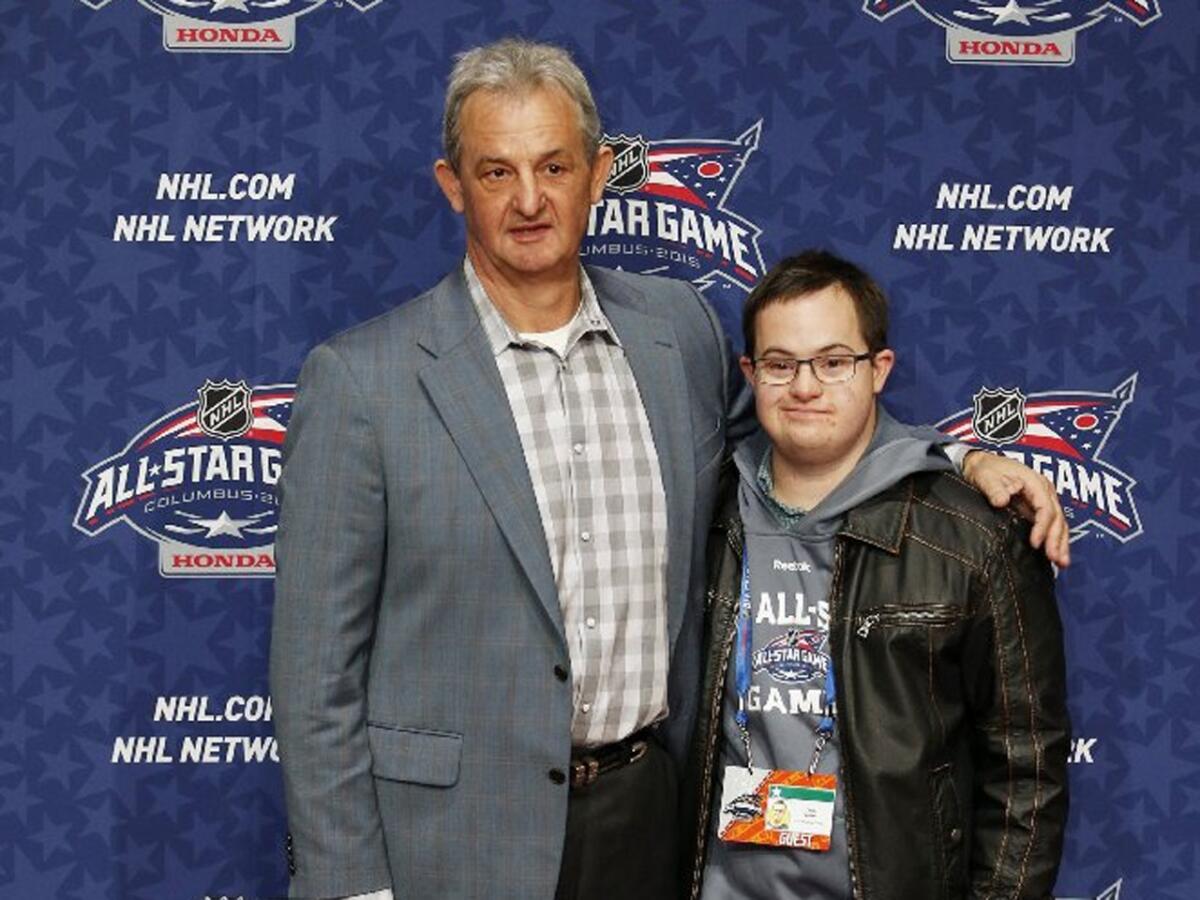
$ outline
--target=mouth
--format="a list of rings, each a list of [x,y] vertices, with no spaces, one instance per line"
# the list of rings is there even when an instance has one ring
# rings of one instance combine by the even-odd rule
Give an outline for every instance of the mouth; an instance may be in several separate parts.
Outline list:
[[[539,241],[552,231],[552,225],[548,223],[532,223],[511,227],[508,231],[511,238],[519,243],[529,243]]]
[[[780,413],[789,418],[798,419],[818,419],[832,415],[832,411],[808,407],[779,407]]]

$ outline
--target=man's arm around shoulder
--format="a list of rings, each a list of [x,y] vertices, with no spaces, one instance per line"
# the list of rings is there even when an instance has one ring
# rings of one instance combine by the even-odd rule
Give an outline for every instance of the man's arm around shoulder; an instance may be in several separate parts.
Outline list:
[[[366,664],[375,624],[386,542],[386,510],[382,461],[361,388],[341,355],[325,344],[311,353],[301,373],[299,389],[288,431],[279,488],[281,511],[276,547],[278,569],[271,646],[270,683],[293,849],[292,897],[347,897],[391,885],[376,802],[366,732]]]

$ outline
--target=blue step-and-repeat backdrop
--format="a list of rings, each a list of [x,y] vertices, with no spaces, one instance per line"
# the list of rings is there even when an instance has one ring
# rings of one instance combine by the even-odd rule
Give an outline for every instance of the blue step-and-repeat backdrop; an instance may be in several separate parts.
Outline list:
[[[443,84],[455,53],[507,33],[566,44],[590,77],[619,164],[589,226],[587,261],[694,280],[738,338],[739,306],[765,268],[789,251],[820,244],[861,262],[887,286],[895,308],[893,410],[1022,459],[1054,482],[1073,524],[1075,564],[1060,578],[1074,726],[1070,831],[1057,896],[1113,900],[1194,900],[1200,896],[1200,602],[1200,483],[1200,8],[1181,0],[681,0],[38,0],[0,9],[0,600],[0,897],[39,900],[185,900],[277,897],[285,893],[284,819],[266,676],[278,467],[299,365],[313,344],[421,292],[461,258],[462,229],[433,184]]]

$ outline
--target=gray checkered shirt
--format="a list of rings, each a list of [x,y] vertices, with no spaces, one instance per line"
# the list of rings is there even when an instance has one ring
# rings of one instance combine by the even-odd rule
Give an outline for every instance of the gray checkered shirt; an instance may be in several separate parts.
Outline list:
[[[565,355],[516,333],[489,299],[469,260],[463,265],[470,293],[496,360],[521,441],[548,546],[564,621],[573,677],[572,741],[575,746],[598,746],[623,738],[666,715],[668,650],[666,607],[667,518],[665,494],[656,450],[640,394],[620,342],[600,308],[592,285],[581,268],[581,307],[568,329]]]

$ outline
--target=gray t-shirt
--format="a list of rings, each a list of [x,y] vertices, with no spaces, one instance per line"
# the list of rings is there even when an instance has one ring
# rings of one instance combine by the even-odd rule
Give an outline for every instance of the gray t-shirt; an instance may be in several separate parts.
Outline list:
[[[833,536],[808,541],[782,532],[755,492],[743,488],[741,501],[750,573],[751,621],[751,686],[746,699],[754,767],[807,770],[824,707],[823,700],[829,658],[829,590],[832,571]],[[775,900],[779,898],[851,898],[842,790],[836,796],[831,847],[825,852],[724,842],[716,835],[725,767],[746,765],[748,759],[734,715],[743,700],[737,696],[735,665],[731,660],[723,698],[722,735],[702,900]],[[836,735],[824,747],[817,769],[819,773],[839,773],[840,756]]]
[[[826,672],[831,664],[829,641],[829,598],[835,538],[849,510],[916,471],[950,469],[950,463],[934,446],[943,438],[897,423],[879,406],[873,439],[853,472],[813,509],[806,512],[782,506],[772,495],[770,451],[762,434],[743,443],[734,454],[740,477],[739,506],[745,530],[751,601],[751,686],[747,699],[754,767],[807,771],[822,714]],[[723,698],[722,731],[701,898],[707,900],[848,900],[852,896],[837,734],[825,745],[816,772],[839,774],[830,850],[820,851],[722,842],[717,835],[725,767],[748,764],[735,716],[739,706],[735,666],[731,660]]]

